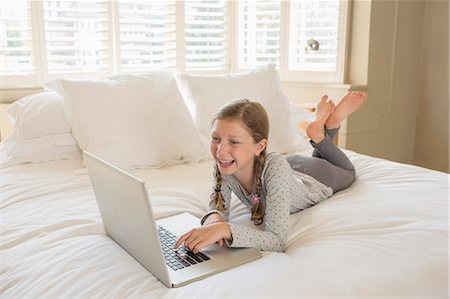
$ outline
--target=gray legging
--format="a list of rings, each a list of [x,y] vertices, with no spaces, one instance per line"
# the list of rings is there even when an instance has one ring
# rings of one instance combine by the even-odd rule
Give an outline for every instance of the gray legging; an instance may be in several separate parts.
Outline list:
[[[325,139],[321,142],[317,144],[310,140],[310,142],[314,148],[312,157],[308,157],[299,155],[291,155],[286,158],[292,169],[309,175],[325,185],[333,189],[334,193],[342,190],[351,185],[355,178],[355,169],[348,157],[333,143],[333,139],[340,128],[330,130],[326,129],[325,132]]]

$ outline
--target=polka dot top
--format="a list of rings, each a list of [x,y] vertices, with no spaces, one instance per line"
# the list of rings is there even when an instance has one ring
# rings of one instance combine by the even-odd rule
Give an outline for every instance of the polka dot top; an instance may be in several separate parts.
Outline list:
[[[277,251],[285,251],[289,225],[289,215],[305,209],[314,205],[330,197],[333,193],[332,189],[326,186],[312,177],[294,170],[290,166],[284,157],[276,153],[271,153],[266,156],[265,165],[261,177],[261,186],[260,199],[266,208],[265,212],[264,221],[262,225],[266,229],[262,231],[240,225],[230,223],[230,227],[232,236],[232,241],[226,243],[230,247],[252,247],[260,250]],[[252,205],[251,200],[252,194],[248,194],[233,175],[222,175],[223,181],[221,188],[221,192],[223,197],[225,210],[221,211],[216,210],[213,202],[210,203],[210,210],[202,219],[202,223],[210,213],[220,213],[228,222],[230,209],[231,195],[232,191],[239,200],[250,209]]]

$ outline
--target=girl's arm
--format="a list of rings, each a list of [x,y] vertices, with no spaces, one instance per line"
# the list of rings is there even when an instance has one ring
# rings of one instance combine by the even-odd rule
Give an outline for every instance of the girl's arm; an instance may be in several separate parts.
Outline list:
[[[231,247],[252,247],[260,250],[275,251],[281,252],[285,251],[287,240],[289,226],[290,204],[290,185],[295,183],[296,179],[292,173],[292,169],[285,159],[281,157],[272,160],[270,164],[266,168],[263,181],[266,190],[265,213],[263,225],[266,229],[263,231],[239,225],[230,224],[230,228],[232,236],[232,242],[227,241],[227,245]]]
[[[281,194],[274,197],[266,197],[266,213],[264,218],[265,230],[258,230],[244,226],[229,223],[232,239],[232,241],[225,240],[229,247],[252,247],[260,250],[271,251],[284,252],[287,240],[289,223],[290,206],[287,197],[283,197]]]

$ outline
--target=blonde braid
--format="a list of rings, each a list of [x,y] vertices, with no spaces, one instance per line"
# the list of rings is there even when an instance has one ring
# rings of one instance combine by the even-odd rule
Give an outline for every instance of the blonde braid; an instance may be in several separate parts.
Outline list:
[[[220,192],[221,188],[222,178],[221,174],[218,168],[217,163],[216,165],[215,163],[214,168],[215,186],[213,187],[213,191],[210,196],[211,202],[215,203],[215,208],[218,210],[225,210],[222,193]]]
[[[255,192],[254,194],[258,199],[256,203],[253,203],[251,211],[252,214],[251,219],[255,225],[260,225],[263,223],[265,212],[265,208],[263,204],[260,199],[261,183],[261,175],[265,165],[266,155],[266,149],[258,156],[255,168]]]

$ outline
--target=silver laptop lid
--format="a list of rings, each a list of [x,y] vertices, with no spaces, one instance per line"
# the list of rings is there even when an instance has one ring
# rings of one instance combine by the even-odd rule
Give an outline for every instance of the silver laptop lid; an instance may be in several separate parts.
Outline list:
[[[144,182],[101,159],[85,151],[84,150],[83,156],[88,171],[105,228],[105,232],[117,243],[167,286],[171,285],[167,268],[165,264],[152,208],[148,198],[146,187]]]

